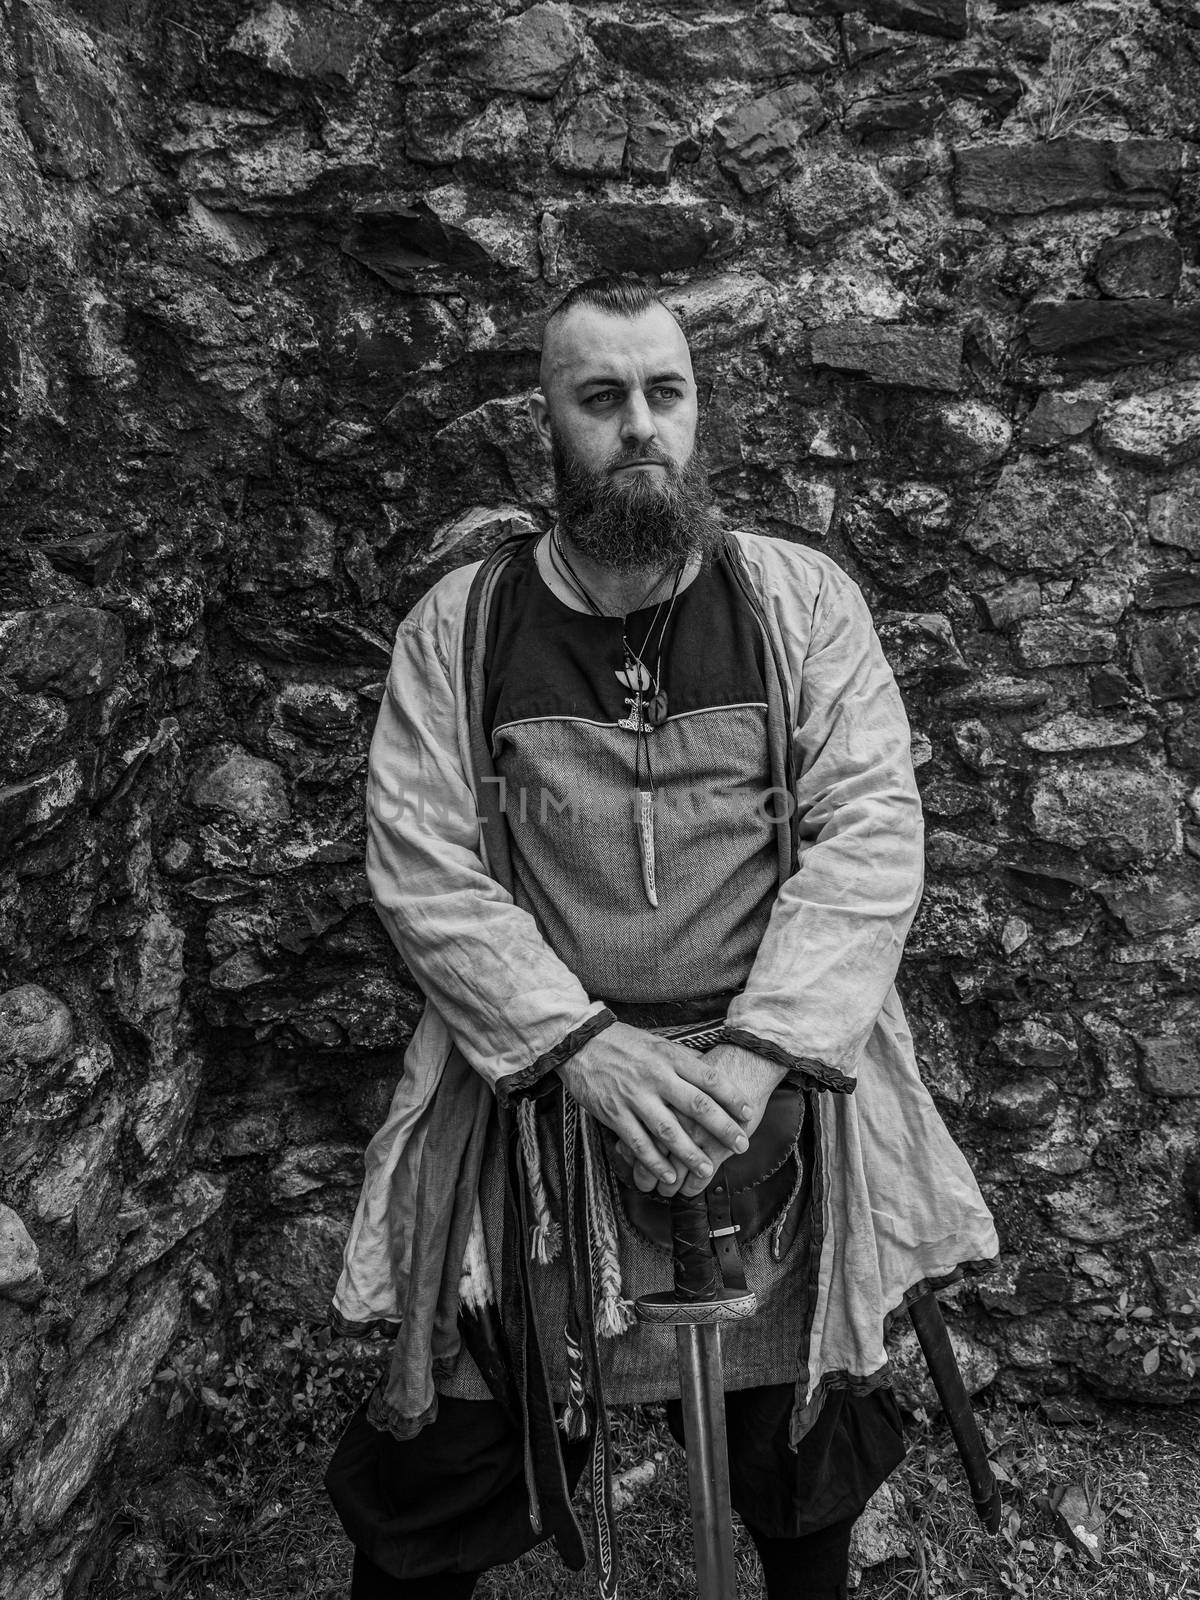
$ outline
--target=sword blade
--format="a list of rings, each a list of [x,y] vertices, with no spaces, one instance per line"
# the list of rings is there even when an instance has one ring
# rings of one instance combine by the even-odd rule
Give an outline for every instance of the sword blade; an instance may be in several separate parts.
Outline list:
[[[719,1324],[678,1325],[676,1335],[696,1563],[698,1600],[736,1600],[736,1575],[733,1549],[728,1458]]]

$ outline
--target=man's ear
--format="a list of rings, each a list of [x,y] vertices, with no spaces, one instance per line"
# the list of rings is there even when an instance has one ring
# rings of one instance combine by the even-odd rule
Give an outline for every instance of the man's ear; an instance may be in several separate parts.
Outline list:
[[[539,388],[531,394],[528,401],[530,415],[539,438],[546,451],[550,452],[552,445],[552,433],[549,407],[543,392]]]

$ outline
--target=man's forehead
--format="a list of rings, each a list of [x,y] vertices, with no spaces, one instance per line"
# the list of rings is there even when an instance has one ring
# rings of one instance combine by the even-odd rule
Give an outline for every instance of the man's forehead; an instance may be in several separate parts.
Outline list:
[[[545,381],[580,381],[591,372],[604,376],[617,363],[624,369],[663,371],[674,368],[686,376],[692,371],[687,341],[677,322],[666,308],[655,304],[633,317],[609,314],[597,307],[582,305],[573,307],[548,327],[542,351],[542,377]]]

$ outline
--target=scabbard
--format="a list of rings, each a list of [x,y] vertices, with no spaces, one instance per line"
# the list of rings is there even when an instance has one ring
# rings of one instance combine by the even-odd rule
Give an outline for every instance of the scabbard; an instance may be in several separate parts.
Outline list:
[[[1001,1497],[961,1374],[937,1299],[931,1291],[909,1304],[909,1313],[935,1388],[952,1432],[966,1475],[977,1514],[983,1527],[992,1534],[999,1530],[1002,1511]]]

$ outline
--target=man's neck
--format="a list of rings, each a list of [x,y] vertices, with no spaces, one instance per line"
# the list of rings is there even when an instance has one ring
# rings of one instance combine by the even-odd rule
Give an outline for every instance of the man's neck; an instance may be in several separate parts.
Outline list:
[[[560,542],[574,575],[605,614],[624,615],[635,609],[657,603],[670,595],[678,566],[650,565],[633,569],[617,569],[589,559],[559,530],[555,536]],[[699,552],[694,552],[687,558],[678,585],[680,591],[692,581],[698,572],[701,560]],[[575,602],[582,604],[578,597],[573,595]]]

